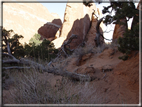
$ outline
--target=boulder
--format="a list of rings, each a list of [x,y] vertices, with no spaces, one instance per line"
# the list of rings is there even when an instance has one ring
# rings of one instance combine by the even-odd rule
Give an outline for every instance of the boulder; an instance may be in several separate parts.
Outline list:
[[[78,35],[78,38],[73,40],[70,44],[71,49],[73,49],[77,47],[78,45],[82,43],[85,38],[85,37],[88,32],[90,28],[92,16],[93,9],[95,9],[97,14],[97,10],[96,7],[94,3],[93,2],[91,7],[87,7],[81,3],[67,3],[65,12],[64,17],[63,25],[62,25],[61,29],[60,36],[59,38],[56,39],[63,38],[64,40],[68,40],[72,34]],[[55,47],[60,47],[63,43],[60,42],[60,44],[57,44],[58,46],[55,45]],[[55,41],[52,42],[55,43]]]
[[[60,26],[62,25],[62,23],[61,19],[56,19],[52,20],[52,22],[53,23]]]
[[[77,68],[74,72],[84,74],[95,73],[95,68],[93,67],[88,66],[86,67],[81,67]]]
[[[38,33],[40,34],[42,38],[51,39],[49,40],[55,39],[55,35],[57,31],[58,31],[61,26],[60,26],[56,24],[53,24],[56,22],[52,23],[48,22],[47,23],[43,25],[43,26],[38,29]]]
[[[114,68],[110,65],[106,65],[101,68],[102,72],[112,71],[113,69]]]

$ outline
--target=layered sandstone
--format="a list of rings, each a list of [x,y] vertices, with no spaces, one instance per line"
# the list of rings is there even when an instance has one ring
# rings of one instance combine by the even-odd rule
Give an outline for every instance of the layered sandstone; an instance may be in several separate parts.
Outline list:
[[[96,28],[96,26],[99,19],[100,18],[102,18],[102,14],[99,10],[98,8],[97,11],[98,9],[98,13],[99,17],[98,18],[94,15],[92,16],[92,20],[91,27],[87,35],[86,36],[86,42],[88,43],[85,43],[89,46],[92,46],[90,45],[95,46],[96,45],[94,40],[96,36],[96,31],[97,33]],[[101,23],[100,26],[100,31],[102,35],[103,33],[103,23]],[[102,37],[100,37],[102,41],[104,41]]]
[[[64,20],[63,24],[61,28],[60,35],[61,36],[52,42],[54,43],[56,48],[58,48],[62,45],[64,41],[69,39],[72,34],[74,34],[78,36],[78,38],[73,40],[71,44],[70,42],[70,47],[72,48],[76,48],[78,45],[82,43],[90,28],[92,16],[93,9],[96,10],[96,14],[97,13],[97,9],[94,3],[91,4],[94,4],[90,7],[87,7],[81,3],[67,3],[65,12],[64,16]],[[59,41],[60,41],[60,43],[56,43]]]
[[[8,30],[12,29],[16,33],[20,35],[22,35],[25,37],[19,42],[24,43],[24,42],[28,43],[31,37],[33,37],[34,34],[37,33],[38,29],[44,24],[48,22],[52,22],[55,19],[60,19],[57,14],[52,14],[48,11],[46,7],[39,3],[20,3],[16,2],[18,3],[3,3],[3,27],[7,29]]]
[[[45,24],[41,27],[38,29],[38,33],[40,34],[42,38],[45,38],[51,40],[55,39],[55,35],[57,31],[58,31],[61,26],[60,25],[56,25],[59,23],[55,24],[53,24],[57,22],[56,21],[53,23],[51,23],[49,22]]]

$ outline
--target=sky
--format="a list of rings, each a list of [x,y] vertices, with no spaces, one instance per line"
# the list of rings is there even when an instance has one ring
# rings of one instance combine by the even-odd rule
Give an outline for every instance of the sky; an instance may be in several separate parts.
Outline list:
[[[47,8],[50,13],[57,13],[60,17],[63,23],[65,9],[66,7],[66,3],[57,2],[59,3],[54,2],[56,3],[40,3]],[[114,30],[115,25],[113,24],[110,25],[106,27],[107,26],[103,25],[103,29],[104,27],[103,31],[109,32],[107,31]],[[108,3],[100,3],[102,4],[95,3],[97,8],[99,8],[101,11],[103,8],[103,6],[107,6],[110,4]],[[113,31],[112,31],[108,33],[104,33],[104,37],[108,39],[112,39]],[[131,19],[128,25],[130,28],[131,24],[132,20]],[[106,40],[105,40],[105,42],[111,42]],[[138,2],[137,4],[136,2],[136,8],[137,6]],[[63,0],[65,1],[67,0]]]

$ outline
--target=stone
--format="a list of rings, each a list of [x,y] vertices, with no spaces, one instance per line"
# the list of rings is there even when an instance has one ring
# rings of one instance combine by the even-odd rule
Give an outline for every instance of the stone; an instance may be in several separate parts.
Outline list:
[[[94,74],[95,72],[95,68],[93,67],[81,67],[77,68],[74,72],[81,74]]]
[[[100,69],[104,72],[108,71],[112,71],[113,69],[111,65],[106,65],[104,66]]]
[[[116,42],[119,37],[123,37],[123,35],[126,29],[126,26],[124,25],[116,24],[114,29],[113,36],[113,42]],[[123,20],[119,20],[122,21],[123,23],[127,23],[126,19],[121,19]]]
[[[86,53],[88,54],[81,55],[79,56],[76,62],[77,67],[78,66],[82,66],[81,65],[85,64],[85,62],[89,59],[90,59],[93,54],[94,53]]]
[[[62,23],[61,19],[56,19],[52,20],[52,22],[53,23],[60,26],[62,25]]]
[[[24,38],[19,40],[21,43],[25,43],[23,42],[29,43],[29,41],[35,34],[41,26],[48,22],[55,22],[54,19],[60,19],[59,16],[51,14],[46,7],[39,3],[21,3],[15,2],[17,3],[3,3],[3,26],[6,30],[10,30],[10,29],[14,30],[14,32],[20,35],[24,36]],[[60,23],[59,21],[58,23]]]
[[[47,22],[49,23],[44,24],[43,26],[38,29],[38,33],[40,34],[42,38],[48,39],[51,38],[55,39],[55,35],[57,31],[58,31],[61,26],[58,25],[53,23]]]
[[[62,38],[64,38],[64,40],[68,40],[72,34],[74,34],[78,36],[78,38],[73,40],[70,44],[70,48],[73,49],[75,48],[82,43],[90,28],[92,16],[93,9],[95,9],[97,13],[97,10],[95,5],[96,4],[92,3],[93,5],[91,7],[87,7],[81,3],[67,3],[64,16],[64,20],[62,25],[60,35],[58,39],[61,37]],[[60,45],[64,44],[60,42],[60,44],[57,44],[59,48],[60,47],[62,46]],[[57,47],[56,45],[54,46]]]
[[[83,54],[81,61],[85,61],[89,59],[90,59],[93,54],[94,53],[88,53],[84,55]]]
[[[93,67],[87,67],[86,66],[85,71],[86,74],[91,73],[95,73],[95,68]]]
[[[89,45],[96,46],[94,39],[95,39],[96,35],[96,27],[98,19],[97,18],[94,14],[92,17],[92,20],[91,27],[86,37],[86,41],[88,41],[86,43],[89,47]],[[101,22],[100,26],[100,30],[101,34],[103,34],[103,23]],[[100,38],[102,42],[103,44],[104,42],[104,38],[103,40],[102,36]],[[102,15],[99,17],[102,18]],[[98,9],[97,9],[98,11],[100,10]],[[101,13],[100,11],[99,14]]]

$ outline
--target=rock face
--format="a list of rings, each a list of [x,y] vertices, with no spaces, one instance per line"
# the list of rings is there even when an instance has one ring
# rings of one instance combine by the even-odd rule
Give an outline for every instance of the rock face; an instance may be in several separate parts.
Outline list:
[[[52,14],[48,11],[46,7],[39,3],[3,3],[3,27],[7,29],[8,30],[12,29],[16,33],[20,35],[22,35],[25,37],[19,42],[24,43],[24,42],[28,43],[31,37],[36,33],[37,33],[38,29],[44,24],[48,22],[52,22],[52,21],[56,23],[54,20],[55,19],[60,19],[57,14]],[[59,22],[58,22],[59,24],[61,23]]]
[[[94,14],[92,17],[92,20],[91,27],[86,37],[86,39],[87,45],[91,45],[95,46],[96,45],[94,40],[96,36],[96,27],[98,19],[97,18]],[[103,25],[103,23],[101,23],[100,26],[100,31],[102,35],[104,33],[102,32],[103,30],[102,31]],[[101,36],[101,40],[104,41],[104,40]],[[102,18],[102,15],[100,15],[100,18]],[[99,9],[97,10],[99,11]],[[100,13],[101,12],[99,12],[99,13]]]
[[[119,37],[123,37],[123,35],[126,29],[126,26],[122,25],[116,24],[114,29],[113,38],[113,43],[115,40],[116,42]],[[127,19],[122,19],[121,21],[125,23],[127,23],[126,20]]]
[[[58,20],[57,22],[55,21],[54,20],[54,23],[53,23],[48,22],[49,23],[44,24],[44,26],[43,26],[38,29],[38,33],[40,34],[42,38],[45,38],[51,40],[55,39],[55,35],[57,31],[58,31],[61,26],[57,25],[57,24],[59,24]],[[53,24],[56,23],[58,23],[56,24]]]
[[[72,34],[78,35],[78,38],[73,40],[71,44],[70,42],[70,46],[72,49],[77,47],[78,45],[82,43],[85,38],[85,37],[88,32],[89,31],[91,22],[93,9],[95,9],[97,13],[97,10],[95,5],[93,2],[93,6],[89,7],[91,8],[85,6],[85,5],[82,4],[84,3],[67,3],[65,12],[64,16],[64,20],[63,24],[61,28],[60,35],[61,36],[54,41],[52,42],[54,43],[56,48],[58,48],[63,44],[64,40],[68,40]],[[60,43],[56,44],[57,41],[61,40],[63,41],[61,42]]]

